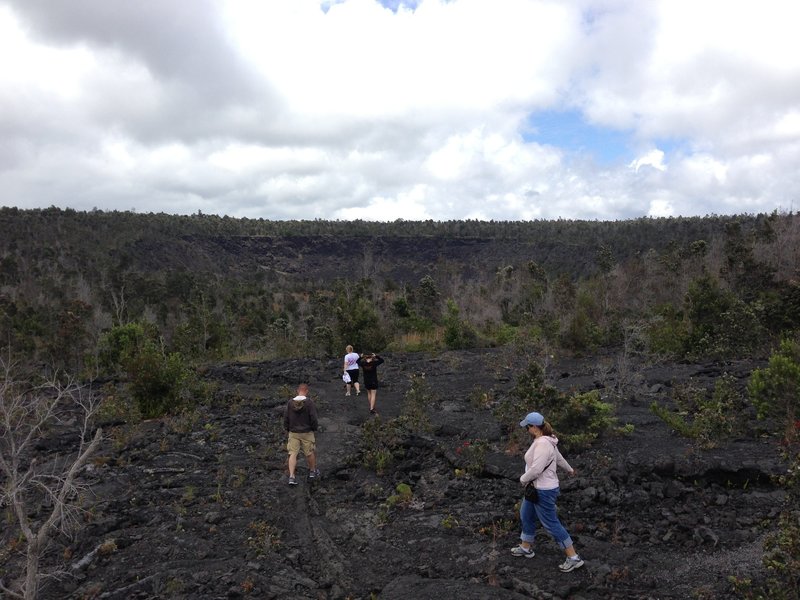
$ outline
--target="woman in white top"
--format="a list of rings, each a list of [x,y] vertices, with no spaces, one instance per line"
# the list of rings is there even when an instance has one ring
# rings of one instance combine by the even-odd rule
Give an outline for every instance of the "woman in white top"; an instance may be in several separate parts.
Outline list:
[[[346,353],[343,366],[344,370],[350,377],[350,382],[346,384],[346,396],[351,396],[351,386],[355,386],[356,395],[360,395],[359,374],[359,367],[357,362],[359,358],[359,354],[355,353],[352,345],[346,345]]]

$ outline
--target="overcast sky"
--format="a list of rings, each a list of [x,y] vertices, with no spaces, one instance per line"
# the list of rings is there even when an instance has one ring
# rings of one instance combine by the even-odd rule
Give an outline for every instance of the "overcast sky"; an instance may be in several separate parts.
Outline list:
[[[137,0],[0,0],[0,206],[119,210],[291,219],[445,220],[620,219],[640,217],[797,211],[800,207],[800,1],[791,0]]]

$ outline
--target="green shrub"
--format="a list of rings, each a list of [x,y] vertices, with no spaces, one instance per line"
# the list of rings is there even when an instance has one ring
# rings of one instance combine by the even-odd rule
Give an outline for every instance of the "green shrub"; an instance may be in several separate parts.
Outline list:
[[[442,519],[441,524],[444,529],[449,530],[453,529],[459,526],[459,523],[456,517],[449,513],[447,513]]]
[[[337,330],[342,347],[346,343],[352,344],[355,348],[359,348],[365,351],[379,351],[385,348],[388,339],[384,330],[382,321],[372,300],[365,297],[349,298],[347,294],[341,293],[337,296],[335,313],[337,322]]]
[[[486,456],[489,446],[487,440],[477,439],[473,441],[466,441],[462,442],[457,446],[455,451],[458,456],[465,471],[472,475],[478,475],[482,473],[484,469],[486,460]]]
[[[800,329],[800,282],[790,281],[782,284],[778,290],[768,295],[761,295],[765,303],[765,310],[764,323],[772,331],[776,332],[796,330]]]
[[[764,331],[760,321],[760,316],[763,311],[760,304],[748,305],[738,299],[733,301],[729,309],[719,314],[715,323],[711,326],[701,328],[693,332],[686,341],[686,355],[690,357],[705,357],[726,358],[747,356],[757,349],[764,337]]]
[[[203,393],[202,387],[197,382],[195,376],[179,353],[169,353],[165,351],[154,327],[144,323],[133,323],[115,327],[105,335],[101,343],[101,363],[108,372],[115,374],[122,372],[127,378],[128,389],[143,418],[154,418],[178,410],[193,393]]]
[[[714,389],[710,397],[699,409],[695,416],[695,423],[698,433],[698,439],[704,447],[713,447],[739,433],[743,421],[741,417],[744,406],[743,399],[735,387],[735,377],[726,374],[716,380]]]
[[[510,439],[521,445],[529,442],[528,434],[518,426],[519,420],[531,411],[541,412],[557,431],[559,438],[568,449],[584,448],[592,444],[603,432],[615,429],[618,425],[617,420],[613,415],[614,409],[612,405],[601,400],[599,391],[595,390],[570,396],[560,392],[545,382],[543,369],[535,362],[531,362],[519,378],[507,398],[503,399],[495,410],[495,416],[502,423],[508,423]]]
[[[374,418],[365,422],[362,428],[360,454],[362,463],[366,468],[370,468],[381,474],[392,463],[394,459],[402,454],[402,428],[396,420],[384,421],[380,418]]]
[[[444,341],[447,348],[452,349],[462,349],[474,347],[477,343],[477,334],[467,321],[461,319],[459,307],[452,298],[447,300],[445,317],[444,318]]]
[[[334,355],[336,352],[335,336],[330,326],[324,325],[312,328],[312,339],[314,347],[319,349],[317,353],[323,356],[327,356]]]
[[[548,313],[546,313],[537,318],[538,331],[544,341],[553,344],[557,342],[561,325],[561,321],[557,315]]]
[[[647,337],[650,351],[654,353],[673,357],[682,356],[684,351],[688,334],[688,322],[684,320],[683,313],[671,305],[666,305],[659,308],[649,322],[647,329]]]
[[[173,331],[171,345],[176,351],[180,351],[182,355],[194,359],[220,359],[228,353],[230,332],[220,315],[212,313],[206,305],[207,301],[202,297],[197,303],[191,304],[186,308],[189,314],[185,321],[177,325]]]
[[[797,419],[798,406],[800,402],[800,343],[796,340],[784,339],[777,350],[773,353],[766,368],[754,370],[748,385],[748,391],[757,409],[759,418],[773,417],[782,422],[784,441],[782,452],[789,469],[778,480],[779,485],[787,491],[783,509],[775,527],[765,540],[763,562],[767,575],[763,580],[756,582],[733,578],[734,587],[741,596],[753,598],[772,598],[784,600],[800,597],[800,520],[800,449],[798,437],[800,423]]]
[[[139,353],[131,357],[127,364],[130,390],[144,418],[158,417],[178,409],[182,404],[182,394],[191,375],[180,354],[176,353],[165,354],[153,345],[146,345]]]
[[[765,552],[763,563],[769,574],[767,582],[767,598],[779,598],[783,599],[800,598],[800,540],[800,511],[796,508],[788,508],[780,514],[776,530],[766,539],[764,544]]]
[[[577,308],[568,321],[565,329],[561,332],[560,341],[563,347],[567,348],[576,352],[581,352],[593,349],[597,346],[602,336],[601,332],[594,321],[583,308]]]
[[[392,310],[395,316],[402,319],[410,318],[412,315],[411,307],[406,297],[398,297],[393,301],[392,306]]]
[[[736,297],[731,291],[722,288],[717,280],[707,275],[691,282],[685,298],[686,313],[690,328],[684,340],[684,353],[690,357],[699,357],[708,356],[725,358],[749,355],[757,347],[764,334],[762,325],[763,309],[759,303],[748,304]]]
[[[433,278],[429,274],[421,278],[417,287],[414,291],[414,303],[419,313],[423,316],[431,319],[436,318],[440,311],[440,302],[441,294]]]
[[[543,368],[535,361],[531,361],[526,368],[518,377],[516,383],[507,396],[501,399],[494,410],[494,416],[502,424],[506,424],[508,435],[510,440],[519,444],[524,444],[529,441],[527,434],[518,425],[520,419],[530,412],[536,410],[543,411],[542,407],[554,405],[559,393],[555,388],[546,384]]]
[[[601,401],[599,390],[593,390],[588,392],[575,394],[545,409],[544,414],[558,432],[559,438],[567,449],[573,450],[585,448],[589,446],[603,433],[616,427],[617,419],[613,416],[614,408],[611,404]]]
[[[708,448],[716,447],[740,431],[741,420],[741,412],[744,407],[743,399],[734,386],[735,378],[726,374],[716,380],[713,392],[709,395],[705,390],[689,386],[676,388],[673,397],[677,410],[672,411],[654,402],[650,405],[651,411],[664,421],[669,427],[685,437],[696,440],[701,447]]]
[[[479,410],[489,408],[495,404],[495,391],[492,389],[485,389],[480,386],[475,385],[469,394],[469,402],[472,407]]]
[[[398,483],[396,487],[396,493],[388,497],[386,501],[386,505],[388,508],[392,508],[396,506],[408,506],[411,502],[413,498],[412,488],[407,483]]]
[[[128,324],[115,326],[103,335],[99,345],[99,366],[103,372],[112,375],[118,375],[124,373],[126,369],[125,365],[130,358],[138,353],[146,343],[155,341],[158,336],[157,329],[150,323],[129,323]]]
[[[401,415],[399,419],[402,425],[407,431],[414,432],[418,432],[429,431],[431,427],[429,415],[428,413],[429,409],[437,400],[424,374],[415,374],[411,376],[411,383],[409,389],[406,393]]]
[[[757,409],[759,418],[775,417],[783,421],[784,435],[787,442],[796,442],[799,423],[797,421],[800,404],[800,344],[795,340],[784,339],[777,350],[771,355],[768,365],[765,369],[755,369],[748,384],[748,391]]]
[[[518,328],[506,323],[501,323],[493,332],[493,336],[495,344],[501,346],[512,343],[516,338],[518,334]]]
[[[695,438],[695,432],[692,423],[689,422],[684,415],[679,412],[672,411],[654,401],[650,406],[651,412],[657,416],[671,429],[684,437],[691,438]]]

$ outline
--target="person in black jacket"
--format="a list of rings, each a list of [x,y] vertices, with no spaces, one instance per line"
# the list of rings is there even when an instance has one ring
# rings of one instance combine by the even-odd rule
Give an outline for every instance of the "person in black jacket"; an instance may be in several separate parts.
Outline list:
[[[377,367],[384,363],[384,359],[374,353],[366,353],[361,355],[357,362],[362,372],[364,380],[364,386],[367,391],[367,396],[369,403],[370,413],[377,416],[376,405],[376,397],[378,386]]]
[[[308,396],[308,384],[301,384],[297,390],[297,396],[290,400],[287,404],[284,420],[284,425],[288,435],[287,449],[288,455],[289,485],[297,485],[295,474],[298,454],[301,450],[306,458],[309,471],[309,479],[317,478],[320,474],[316,466],[315,439],[315,432],[318,427],[317,413],[314,403]]]

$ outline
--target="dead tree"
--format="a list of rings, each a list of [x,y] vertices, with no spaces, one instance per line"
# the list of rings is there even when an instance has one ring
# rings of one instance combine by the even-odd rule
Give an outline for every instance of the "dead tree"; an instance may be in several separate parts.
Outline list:
[[[89,458],[101,442],[102,429],[92,430],[92,419],[98,407],[95,397],[89,389],[69,380],[65,382],[55,374],[38,384],[15,378],[14,364],[0,358],[0,473],[1,477],[0,506],[7,506],[14,515],[17,527],[24,537],[26,554],[24,579],[20,576],[14,586],[0,580],[0,590],[9,597],[35,599],[43,575],[40,571],[40,559],[54,537],[59,534],[69,534],[76,530],[80,484],[78,476]],[[75,443],[68,455],[44,456],[36,447],[54,427],[67,427],[75,436]]]

